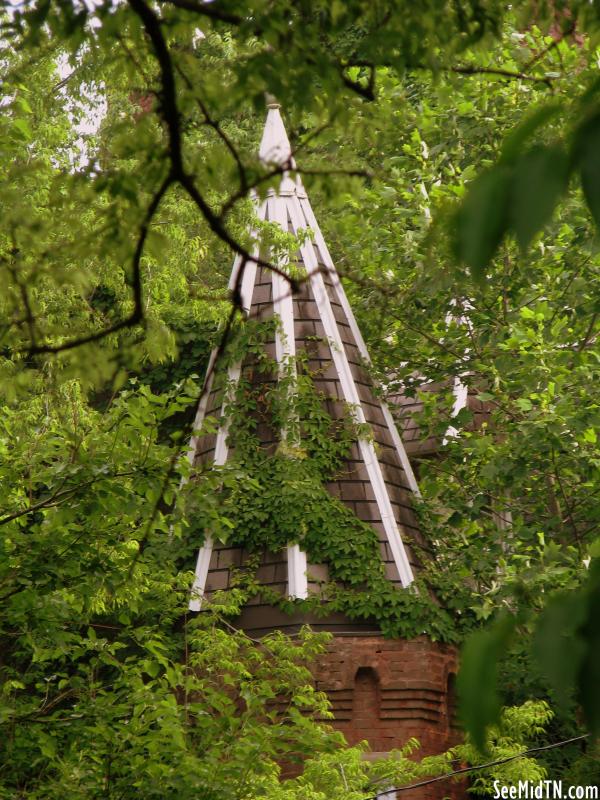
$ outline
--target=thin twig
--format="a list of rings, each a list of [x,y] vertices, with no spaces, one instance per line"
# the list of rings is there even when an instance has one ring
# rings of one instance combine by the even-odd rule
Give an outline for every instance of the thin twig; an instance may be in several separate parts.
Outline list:
[[[575,31],[576,25],[574,20],[565,31],[561,32],[559,36],[555,39],[546,47],[541,50],[528,61],[523,68],[523,72],[528,72],[535,64],[547,55],[558,46],[561,42]]]

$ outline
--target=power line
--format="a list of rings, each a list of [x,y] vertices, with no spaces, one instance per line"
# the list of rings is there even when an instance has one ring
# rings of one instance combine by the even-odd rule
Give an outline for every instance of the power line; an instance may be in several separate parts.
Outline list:
[[[529,749],[517,754],[483,764],[474,766],[461,768],[440,776],[432,778],[408,785],[386,790],[378,793],[365,799],[366,800],[382,800],[392,792],[400,792],[415,789],[448,779],[454,776],[482,770],[499,765],[543,751],[549,750],[564,746],[588,738],[590,734],[584,734],[565,740],[547,745]]]

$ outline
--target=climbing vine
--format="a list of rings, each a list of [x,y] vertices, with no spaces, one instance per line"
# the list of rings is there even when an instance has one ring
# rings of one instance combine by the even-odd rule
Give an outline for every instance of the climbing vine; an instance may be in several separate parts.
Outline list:
[[[385,636],[413,637],[425,632],[433,639],[452,640],[453,626],[450,617],[433,599],[431,589],[422,578],[412,588],[400,591],[385,577],[376,530],[328,491],[327,483],[343,478],[346,460],[356,439],[371,437],[370,426],[357,421],[353,406],[346,404],[342,418],[335,419],[326,411],[327,397],[315,387],[316,373],[309,368],[309,356],[304,352],[278,366],[269,353],[276,325],[275,321],[248,324],[240,331],[229,359],[243,359],[244,366],[238,381],[223,384],[224,418],[220,423],[228,426],[229,457],[225,466],[207,469],[199,480],[214,480],[215,470],[222,474],[219,490],[220,510],[229,523],[220,530],[220,538],[249,552],[280,551],[290,543],[299,543],[306,552],[310,564],[327,564],[329,580],[321,584],[320,590],[306,601],[291,600],[261,586],[259,590],[271,602],[290,611],[301,607],[319,614],[341,611],[353,620],[376,620]]]

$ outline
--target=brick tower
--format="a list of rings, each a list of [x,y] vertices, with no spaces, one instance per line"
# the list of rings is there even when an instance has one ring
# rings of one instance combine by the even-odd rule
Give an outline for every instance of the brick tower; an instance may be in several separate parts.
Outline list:
[[[342,501],[359,519],[375,528],[387,579],[402,593],[412,583],[418,564],[411,543],[423,543],[411,502],[418,488],[400,436],[388,407],[378,396],[368,371],[369,355],[301,181],[285,171],[278,192],[271,191],[258,208],[258,217],[300,237],[308,230],[296,257],[307,277],[293,296],[284,277],[254,264],[235,261],[230,286],[241,285],[241,300],[249,318],[261,320],[277,316],[279,324],[268,347],[280,366],[303,350],[317,391],[322,394],[328,415],[337,420],[351,408],[357,422],[366,424],[373,434],[354,441],[341,476],[327,483],[328,492]],[[373,752],[384,753],[414,737],[421,741],[423,755],[443,752],[454,739],[452,728],[453,680],[457,664],[453,648],[434,643],[424,634],[413,640],[384,639],[375,620],[352,621],[339,612],[325,617],[301,612],[286,614],[258,595],[246,605],[237,624],[255,637],[277,628],[291,633],[306,623],[334,634],[329,649],[314,671],[317,687],[329,695],[337,727],[351,744],[367,738]],[[286,597],[302,599],[318,589],[319,581],[327,580],[327,564],[310,564],[298,542],[291,541],[282,552],[262,552],[257,574],[260,583]],[[233,569],[243,566],[248,554],[240,547],[218,543],[207,536],[199,552],[190,610],[199,611],[203,597],[229,586]],[[225,464],[232,446],[223,412],[224,398],[211,370],[197,417],[197,429],[206,416],[224,419],[217,432],[192,439],[189,456],[196,465]],[[259,155],[265,163],[293,169],[291,149],[277,105],[270,105]],[[264,425],[259,430],[261,447],[275,449],[282,434]],[[229,385],[235,385],[241,374],[252,374],[252,365],[247,359],[228,367]],[[256,376],[252,380],[273,382],[278,376]],[[443,796],[434,788],[425,797]]]

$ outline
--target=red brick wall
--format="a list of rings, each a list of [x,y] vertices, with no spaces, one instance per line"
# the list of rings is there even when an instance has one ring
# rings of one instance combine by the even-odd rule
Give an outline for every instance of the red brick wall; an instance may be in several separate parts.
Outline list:
[[[338,635],[330,642],[327,653],[320,658],[314,669],[316,687],[328,694],[335,717],[334,727],[343,733],[350,745],[366,739],[374,753],[383,753],[403,746],[411,736],[418,739],[421,745],[416,757],[441,753],[457,742],[458,734],[453,724],[453,698],[448,696],[447,690],[457,670],[457,652],[450,646],[432,642],[425,636],[409,641],[391,640],[375,635]],[[444,797],[464,798],[464,787],[446,781],[401,794],[409,800],[440,800]]]

